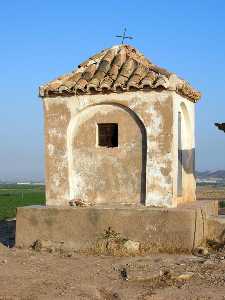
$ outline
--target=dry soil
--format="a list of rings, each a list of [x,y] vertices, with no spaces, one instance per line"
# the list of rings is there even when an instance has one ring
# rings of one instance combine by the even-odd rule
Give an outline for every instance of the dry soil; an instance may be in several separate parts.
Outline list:
[[[19,299],[23,300],[44,299],[84,299],[101,300],[141,299],[145,300],[158,299],[181,300],[225,299],[225,249],[210,250],[210,254],[204,253],[197,256],[156,254],[146,257],[121,257],[99,256],[87,256],[73,253],[45,252],[39,252],[32,250],[24,250],[4,247],[1,242],[12,246],[14,231],[13,223],[2,223],[3,232],[0,236],[0,300],[11,300]],[[203,188],[198,193],[198,199],[223,198],[224,190],[215,192],[215,190]]]

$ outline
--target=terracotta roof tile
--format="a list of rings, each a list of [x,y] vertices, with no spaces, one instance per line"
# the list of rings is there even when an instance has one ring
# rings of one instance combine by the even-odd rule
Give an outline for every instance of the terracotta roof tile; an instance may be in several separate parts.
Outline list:
[[[105,50],[93,56],[83,63],[78,66],[78,69],[69,74],[52,81],[47,84],[40,87],[40,97],[65,94],[84,94],[126,91],[131,91],[135,89],[141,90],[146,88],[151,89],[155,89],[160,87],[169,90],[173,90],[195,102],[200,99],[201,94],[187,83],[187,82],[166,70],[155,65],[134,48],[127,45],[120,45]]]

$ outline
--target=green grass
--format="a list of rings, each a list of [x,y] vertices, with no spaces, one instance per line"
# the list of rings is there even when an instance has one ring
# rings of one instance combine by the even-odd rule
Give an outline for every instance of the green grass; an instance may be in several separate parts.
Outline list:
[[[45,204],[45,187],[40,185],[18,185],[14,184],[16,185],[0,185],[0,220],[3,220],[8,218],[12,218],[16,216],[16,208],[18,207],[32,205],[41,205]]]

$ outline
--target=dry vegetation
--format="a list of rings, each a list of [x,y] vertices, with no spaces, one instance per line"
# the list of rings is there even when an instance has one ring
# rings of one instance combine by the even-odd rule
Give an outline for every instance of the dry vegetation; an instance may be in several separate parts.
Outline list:
[[[197,186],[197,199],[200,200],[210,200],[208,199],[215,200],[225,200],[225,186],[207,185],[203,185],[201,186]]]
[[[209,185],[203,185],[201,186],[197,186],[197,199],[200,200],[218,200],[219,202],[219,214],[224,215],[225,215],[225,186]]]

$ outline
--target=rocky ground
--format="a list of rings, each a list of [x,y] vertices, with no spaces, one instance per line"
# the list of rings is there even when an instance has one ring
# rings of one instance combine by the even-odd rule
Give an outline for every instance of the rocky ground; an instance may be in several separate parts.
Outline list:
[[[71,253],[64,253],[56,252],[50,253],[31,250],[22,250],[13,248],[9,249],[1,245],[0,250],[0,299],[83,299],[110,299],[177,299],[188,299],[192,300],[209,299],[225,299],[225,249],[217,245],[211,245],[214,249],[210,249],[210,255],[205,249],[201,249],[193,255],[171,255],[159,254],[146,257],[121,257],[99,256],[88,256]]]
[[[70,299],[114,300],[125,299],[130,300],[134,299],[153,300],[173,299],[192,300],[225,299],[225,246],[212,241],[207,247],[196,250],[194,255],[180,255],[154,254],[150,256],[122,257],[85,255],[69,252],[52,251],[52,253],[38,249],[34,250],[23,250],[14,248],[15,220],[0,222],[0,300]],[[207,189],[202,192],[212,197]]]

